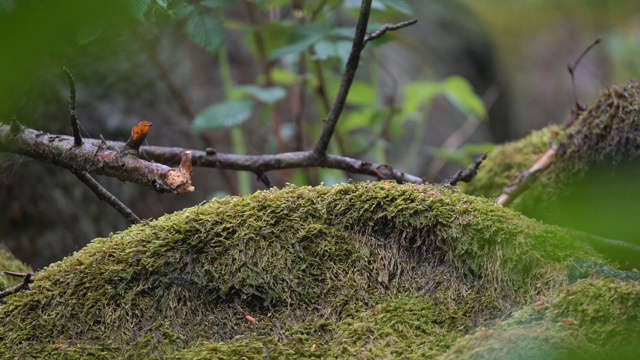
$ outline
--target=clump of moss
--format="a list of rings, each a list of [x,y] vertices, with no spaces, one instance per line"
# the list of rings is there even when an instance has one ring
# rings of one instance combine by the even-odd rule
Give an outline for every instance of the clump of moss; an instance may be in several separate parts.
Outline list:
[[[478,174],[468,183],[460,183],[459,185],[462,191],[471,195],[489,197],[497,197],[502,194],[504,188],[514,177],[518,173],[528,169],[537,161],[538,157],[547,151],[551,145],[552,133],[562,133],[561,127],[557,125],[552,125],[538,131],[534,131],[528,136],[520,140],[511,142],[498,146],[488,155],[486,160],[482,163]]]
[[[597,258],[588,247],[576,240],[571,233],[533,221],[513,211],[492,205],[492,201],[465,195],[452,188],[378,182],[345,184],[328,187],[295,187],[259,192],[247,197],[230,197],[196,206],[91,242],[87,247],[37,273],[33,292],[16,294],[0,310],[0,356],[7,358],[50,355],[80,358],[132,357],[137,358],[164,357],[200,344],[232,353],[245,346],[261,350],[257,356],[273,352],[287,357],[308,354],[313,344],[349,354],[355,344],[339,342],[341,336],[380,350],[388,344],[407,344],[397,339],[369,341],[365,335],[357,335],[358,323],[348,320],[361,318],[375,306],[398,309],[398,314],[422,314],[427,317],[425,326],[406,323],[407,340],[423,329],[459,334],[541,294],[565,285],[569,258]],[[446,333],[440,346],[424,348],[425,353],[438,353],[448,345]],[[452,319],[455,313],[455,327],[436,326]],[[425,303],[397,300],[417,297],[426,299]],[[374,334],[383,331],[372,324]],[[431,313],[433,306],[443,309]]]
[[[623,84],[611,87],[602,92],[600,96],[564,133],[563,139],[559,143],[555,160],[534,185],[514,202],[513,207],[528,214],[540,214],[540,208],[547,212],[562,198],[570,194],[580,180],[586,176],[592,176],[605,168],[608,173],[615,172],[615,165],[622,165],[637,158],[640,152],[640,86],[636,79]]]
[[[514,316],[490,329],[478,330],[472,335],[463,338],[444,355],[443,359],[636,359],[640,347],[640,283],[636,281],[623,281],[610,279],[589,279],[578,282],[554,297],[527,307],[517,312]]]
[[[9,271],[25,273],[34,271],[29,266],[25,264],[21,261],[16,258],[4,244],[0,244],[0,271]],[[22,282],[20,278],[5,276],[0,276],[0,291],[12,286],[16,285]]]

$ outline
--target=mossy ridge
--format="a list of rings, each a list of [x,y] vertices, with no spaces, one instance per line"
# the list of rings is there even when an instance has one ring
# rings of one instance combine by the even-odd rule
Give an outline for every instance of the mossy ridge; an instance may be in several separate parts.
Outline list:
[[[509,142],[498,146],[489,153],[486,160],[481,165],[477,176],[473,178],[471,182],[459,184],[460,189],[464,192],[471,195],[489,197],[497,197],[502,194],[504,188],[514,177],[518,173],[528,169],[537,161],[538,157],[547,151],[551,144],[552,133],[557,133],[559,137],[562,137],[563,132],[561,127],[557,125],[551,125],[537,131],[534,131],[526,137],[517,141]]]
[[[295,187],[259,192],[247,197],[228,197],[178,212],[103,239],[97,239],[82,250],[36,274],[35,292],[13,295],[8,305],[1,307],[0,355],[6,358],[22,354],[38,355],[54,349],[71,358],[91,353],[133,357],[165,356],[202,340],[228,341],[241,334],[275,338],[284,347],[293,335],[327,341],[336,333],[335,323],[358,314],[389,298],[423,294],[463,317],[466,324],[479,323],[546,290],[561,286],[566,282],[566,267],[557,264],[573,257],[591,258],[590,250],[572,239],[570,234],[492,204],[489,200],[470,197],[450,188],[376,182],[347,184],[330,187]],[[246,313],[259,318],[259,326],[246,322]],[[287,333],[297,327],[302,333]]]
[[[610,278],[606,279],[596,279],[592,278],[580,281],[547,300],[544,304],[531,305],[515,313],[512,317],[490,329],[477,330],[474,334],[460,339],[441,359],[636,359],[640,347],[640,283],[636,281],[622,281]]]

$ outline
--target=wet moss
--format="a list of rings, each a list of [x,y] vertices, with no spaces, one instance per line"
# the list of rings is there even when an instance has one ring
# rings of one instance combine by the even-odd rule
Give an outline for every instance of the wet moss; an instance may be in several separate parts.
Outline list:
[[[513,211],[493,205],[491,200],[471,197],[451,188],[377,182],[345,184],[328,187],[292,187],[208,202],[91,242],[87,247],[37,273],[33,292],[16,294],[0,310],[0,357],[7,358],[49,355],[70,358],[101,358],[120,357],[147,358],[203,354],[208,349],[233,357],[240,352],[259,357],[269,354],[286,357],[349,356],[364,346],[372,355],[391,356],[415,351],[430,356],[443,352],[455,337],[546,292],[566,286],[570,258],[599,259],[590,248],[576,239],[572,233],[531,220]],[[420,342],[416,334],[426,331],[433,344]],[[394,338],[387,328],[395,328],[399,337]]]
[[[461,339],[441,359],[636,359],[640,346],[640,283],[636,281],[622,281],[610,278],[582,280],[556,295],[519,310],[512,317],[490,329],[483,329]]]

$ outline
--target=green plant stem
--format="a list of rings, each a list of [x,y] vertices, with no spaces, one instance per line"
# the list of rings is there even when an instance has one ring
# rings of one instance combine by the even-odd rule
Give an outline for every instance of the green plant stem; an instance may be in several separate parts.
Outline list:
[[[218,59],[223,92],[226,101],[230,98],[233,81],[229,64],[228,55],[225,47],[223,45],[218,52]],[[235,154],[239,154],[241,155],[246,154],[245,138],[240,126],[237,126],[230,129],[231,131],[231,138],[233,150]],[[250,194],[252,189],[251,188],[249,174],[246,172],[237,172],[238,189],[240,194]]]

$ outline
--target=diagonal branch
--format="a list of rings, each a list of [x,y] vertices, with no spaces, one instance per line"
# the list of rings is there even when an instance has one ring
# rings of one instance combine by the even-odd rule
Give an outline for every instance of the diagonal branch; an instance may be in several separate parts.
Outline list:
[[[327,156],[326,154],[329,143],[343,109],[358,66],[361,52],[364,48],[365,42],[366,30],[371,9],[372,0],[362,0],[361,7],[351,50],[346,65],[344,74],[334,102],[325,121],[323,130],[313,150],[313,155],[319,158],[323,158]]]
[[[34,282],[32,273],[19,273],[11,271],[1,271],[0,275],[5,275],[24,278],[22,283],[7,289],[0,291],[0,303],[5,305],[6,301],[5,297],[12,295],[21,291],[32,291],[30,284]]]
[[[137,216],[123,203],[109,192],[85,171],[76,171],[72,170],[72,171],[76,177],[90,188],[98,198],[98,199],[107,203],[116,210],[126,219],[133,224],[138,224],[143,221]]]

